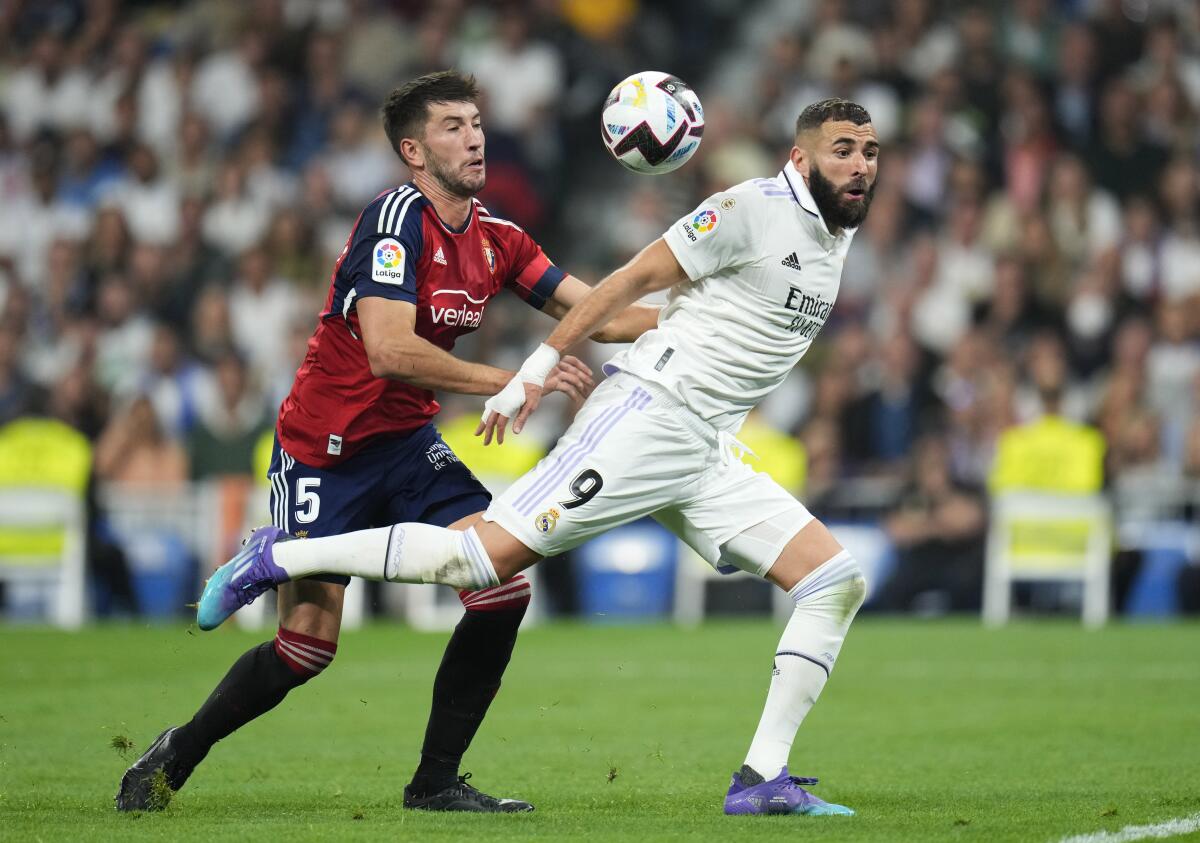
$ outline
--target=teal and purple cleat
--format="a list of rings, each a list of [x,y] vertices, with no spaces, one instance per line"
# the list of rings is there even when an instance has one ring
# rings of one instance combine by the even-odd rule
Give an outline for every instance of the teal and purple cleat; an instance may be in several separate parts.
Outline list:
[[[275,543],[292,538],[284,531],[274,526],[264,526],[254,530],[240,552],[222,566],[208,579],[197,607],[197,623],[201,630],[213,630],[242,606],[248,605],[269,589],[289,580],[287,573],[273,562],[272,549]]]
[[[724,813],[731,815],[801,814],[810,816],[853,815],[854,811],[844,806],[826,802],[807,791],[804,787],[817,784],[818,779],[790,776],[786,765],[779,775],[768,781],[751,768],[744,765],[741,770],[733,774],[729,790],[725,798]]]

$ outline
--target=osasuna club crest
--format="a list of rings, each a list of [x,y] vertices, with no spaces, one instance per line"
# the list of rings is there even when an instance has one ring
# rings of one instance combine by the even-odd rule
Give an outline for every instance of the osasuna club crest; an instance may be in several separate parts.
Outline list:
[[[496,265],[495,252],[486,238],[482,238],[482,248],[484,256],[488,264],[490,273],[494,274]]]

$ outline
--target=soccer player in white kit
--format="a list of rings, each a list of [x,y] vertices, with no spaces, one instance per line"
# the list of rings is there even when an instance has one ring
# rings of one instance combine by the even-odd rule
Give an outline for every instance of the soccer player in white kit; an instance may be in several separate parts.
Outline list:
[[[228,605],[230,613],[276,583],[320,572],[404,582],[435,582],[473,589],[496,586],[544,557],[562,553],[611,528],[651,514],[722,572],[742,570],[765,578],[787,591],[796,604],[775,653],[773,676],[764,711],[742,768],[734,775],[724,803],[726,814],[850,814],[851,810],[819,799],[805,789],[816,781],[790,775],[786,764],[798,727],[823,688],[866,591],[859,565],[817,518],[772,479],[741,462],[736,434],[748,412],[784,380],[823,326],[836,299],[845,255],[870,203],[877,174],[879,143],[866,109],[843,99],[828,99],[806,107],[797,120],[795,145],[779,176],[746,181],[708,199],[595,289],[567,315],[503,391],[488,401],[478,432],[502,442],[508,420],[517,433],[540,400],[544,379],[563,353],[636,299],[658,290],[670,290],[657,327],[604,365],[609,378],[596,389],[550,454],[494,501],[478,523],[462,533],[416,523],[283,544],[267,531],[212,578],[201,602],[202,609]]]

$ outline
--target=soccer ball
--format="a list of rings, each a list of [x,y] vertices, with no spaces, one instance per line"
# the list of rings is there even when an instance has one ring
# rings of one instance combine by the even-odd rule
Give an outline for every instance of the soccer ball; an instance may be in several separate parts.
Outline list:
[[[635,73],[621,82],[612,90],[603,107],[601,129],[604,144],[617,161],[632,171],[645,174],[660,174],[673,171],[687,162],[699,146],[704,128],[703,107],[693,90],[675,75],[657,71]]]

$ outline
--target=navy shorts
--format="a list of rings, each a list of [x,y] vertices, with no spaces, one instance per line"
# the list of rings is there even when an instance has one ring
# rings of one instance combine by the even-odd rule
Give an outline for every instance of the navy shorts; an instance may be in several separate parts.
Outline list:
[[[403,522],[419,522],[444,527],[468,515],[486,510],[492,496],[452,451],[431,423],[413,432],[376,441],[334,467],[323,468],[310,467],[283,451],[276,435],[268,474],[273,525],[302,538],[323,537]],[[311,578],[346,585],[349,577],[330,574]]]

